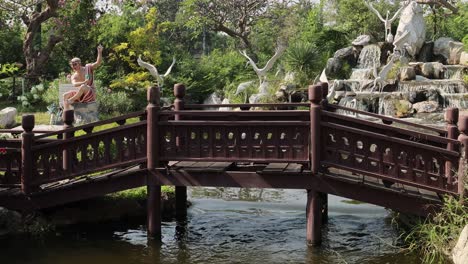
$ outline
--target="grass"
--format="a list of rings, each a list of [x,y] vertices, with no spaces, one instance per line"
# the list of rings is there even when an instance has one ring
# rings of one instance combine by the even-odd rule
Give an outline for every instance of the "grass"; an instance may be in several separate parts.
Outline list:
[[[140,188],[136,188],[122,191],[108,195],[109,198],[114,199],[128,199],[139,200],[143,200],[147,198],[147,188],[145,187],[138,187]],[[170,197],[175,195],[175,187],[171,186],[162,186],[161,188],[161,192],[166,194],[169,198]]]
[[[424,263],[446,263],[447,259],[456,243],[461,232],[464,226],[468,225],[468,197],[464,197],[462,202],[456,197],[446,195],[443,209],[433,217],[425,220],[417,220],[416,224],[410,230],[404,231],[403,236],[411,251],[418,251],[422,253]]]

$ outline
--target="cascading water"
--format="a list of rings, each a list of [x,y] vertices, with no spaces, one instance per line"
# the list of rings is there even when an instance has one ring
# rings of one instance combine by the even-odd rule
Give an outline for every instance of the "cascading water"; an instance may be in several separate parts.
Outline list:
[[[453,108],[465,109],[468,108],[468,93],[456,94],[454,94],[442,93],[441,96],[443,100],[443,107],[446,108],[452,107]]]
[[[457,65],[445,65],[444,68],[445,68],[444,75],[444,79],[457,80],[463,80],[463,74],[467,72],[468,71],[468,67],[467,66]]]
[[[363,48],[360,54],[358,61],[358,68],[363,69],[374,69],[375,66],[379,67],[380,66],[380,62],[381,50],[379,46],[374,44],[372,45],[368,45]]]
[[[400,82],[398,86],[399,88],[399,92],[404,93],[415,92],[419,91],[432,90],[437,90],[440,94],[445,93],[449,94],[458,93],[464,93],[468,92],[466,87],[463,81],[455,80],[431,80],[427,81],[406,81]]]
[[[364,69],[356,68],[352,70],[352,72],[351,77],[348,79],[353,80],[368,80],[373,79],[372,73],[372,69]]]

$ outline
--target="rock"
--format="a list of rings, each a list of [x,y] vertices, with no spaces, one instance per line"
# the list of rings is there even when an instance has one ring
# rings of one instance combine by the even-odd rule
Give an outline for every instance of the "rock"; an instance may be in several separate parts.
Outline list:
[[[418,103],[424,101],[426,101],[426,95],[425,97],[424,93],[417,91],[410,91],[408,95],[408,101],[412,103],[413,104]]]
[[[462,42],[458,42],[452,41],[454,42],[449,42],[450,51],[448,61],[448,63],[452,65],[456,65],[460,63],[460,58],[461,54],[463,51],[463,44]]]
[[[424,97],[425,95],[426,100],[431,101],[439,102],[439,94],[437,90],[433,89],[429,90],[427,90],[423,91]]]
[[[20,232],[22,228],[22,218],[21,214],[15,211],[12,211],[2,207],[0,207],[0,236],[7,235],[7,234]]]
[[[401,67],[399,71],[399,80],[402,81],[406,81],[415,80],[416,76],[416,75],[415,71],[413,67],[405,66],[406,67]]]
[[[416,112],[421,113],[432,113],[437,111],[439,107],[439,103],[435,101],[422,101],[424,102],[420,102],[413,104],[413,108]]]
[[[326,75],[332,77],[339,77],[336,75],[339,75],[342,71],[343,73],[343,67],[345,63],[348,63],[351,68],[354,68],[357,64],[357,59],[358,57],[357,50],[352,47],[348,47],[339,50],[335,52],[333,58],[328,59],[327,64],[325,70]]]
[[[402,53],[406,50],[411,57],[415,57],[419,52],[425,42],[426,29],[423,10],[419,4],[412,0],[403,10],[400,17],[399,23],[395,37],[394,41],[395,49]]]
[[[454,264],[464,264],[468,263],[468,225],[466,225],[462,231],[459,238],[457,243],[452,252],[452,257]]]
[[[16,118],[17,113],[17,109],[13,107],[9,107],[5,108],[0,111],[0,128],[9,128],[14,126],[16,122],[15,120]]]
[[[98,106],[97,102],[92,102],[88,103],[75,103],[73,104],[74,112],[75,123],[78,124],[85,124],[98,121],[99,120],[98,115]]]
[[[433,54],[434,42],[430,41],[424,43],[418,55],[417,60],[420,62],[431,62],[433,57]]]
[[[444,77],[444,73],[445,69],[443,64],[438,62],[432,62],[428,63],[423,63],[420,67],[421,74],[425,77],[431,79],[443,79]]]
[[[450,50],[449,43],[453,41],[453,38],[443,37],[438,39],[434,42],[433,54],[436,55],[441,55],[448,59],[450,54]]]
[[[451,38],[444,37],[436,40],[434,44],[434,48],[433,51],[434,55],[440,55],[447,59],[448,64],[453,64],[451,65],[457,64],[459,63],[461,54],[463,51],[463,43],[455,41]]]
[[[357,37],[352,43],[353,46],[363,46],[368,45],[371,39],[372,38],[368,35],[361,35]]]
[[[460,63],[461,65],[465,65],[468,66],[468,52],[462,52],[460,56]]]

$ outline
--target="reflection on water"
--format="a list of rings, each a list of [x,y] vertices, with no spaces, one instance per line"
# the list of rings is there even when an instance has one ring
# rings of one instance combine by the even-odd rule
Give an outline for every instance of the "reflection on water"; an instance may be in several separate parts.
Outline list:
[[[115,223],[105,225],[81,227],[63,234],[42,240],[22,238],[8,239],[0,239],[0,251],[2,263],[65,263],[69,264],[88,263],[273,263],[419,263],[417,256],[404,254],[395,246],[397,235],[389,223],[388,212],[382,208],[366,204],[350,204],[342,202],[343,198],[329,196],[329,222],[325,229],[322,247],[315,249],[306,247],[305,217],[306,191],[297,190],[271,190],[224,188],[191,188],[190,195],[193,204],[185,220],[164,223],[162,243],[147,239],[144,220],[139,219],[135,222]]]

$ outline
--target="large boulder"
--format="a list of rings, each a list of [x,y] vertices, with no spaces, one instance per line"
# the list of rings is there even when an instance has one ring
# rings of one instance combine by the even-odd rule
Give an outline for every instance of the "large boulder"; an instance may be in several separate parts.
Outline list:
[[[352,45],[355,46],[364,46],[368,45],[371,39],[372,38],[368,35],[359,35],[353,42],[352,40]]]
[[[452,257],[454,264],[464,264],[468,263],[468,225],[466,225],[462,231],[459,238],[457,243],[452,252]]]
[[[453,38],[443,37],[436,40],[435,39],[433,50],[433,54],[436,55],[441,55],[448,59],[450,54],[450,50],[449,43],[455,40],[451,39]]]
[[[333,78],[338,77],[344,77],[338,75],[343,74],[343,67],[346,63],[351,67],[349,68],[354,68],[357,64],[357,59],[359,55],[358,50],[352,47],[348,47],[339,50],[335,52],[333,58],[328,59],[325,71],[326,75]]]
[[[394,40],[395,49],[401,52],[402,54],[406,52],[413,58],[418,54],[425,42],[426,29],[423,9],[417,2],[411,1],[403,10],[400,17],[399,23],[396,34]]]
[[[460,58],[461,54],[463,51],[463,43],[455,41],[451,38],[444,37],[436,40],[434,44],[434,48],[433,51],[434,55],[441,55],[447,60],[448,64],[457,64],[460,62]]]
[[[428,63],[424,63],[420,65],[420,71],[421,75],[427,78],[432,79],[442,79],[444,78],[444,74],[445,68],[443,64],[438,62],[430,62]]]
[[[15,120],[16,118],[17,113],[17,109],[13,107],[9,107],[5,108],[0,111],[0,128],[9,128],[14,126],[16,122]]]
[[[439,108],[439,103],[435,101],[423,101],[425,102],[420,102],[413,104],[413,109],[418,113],[431,113],[436,112]]]

